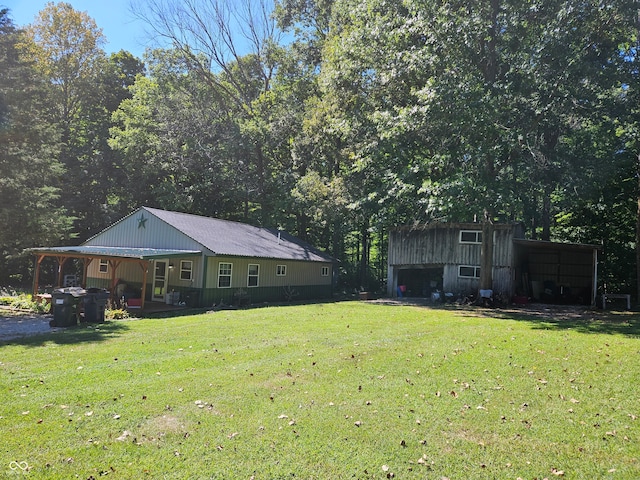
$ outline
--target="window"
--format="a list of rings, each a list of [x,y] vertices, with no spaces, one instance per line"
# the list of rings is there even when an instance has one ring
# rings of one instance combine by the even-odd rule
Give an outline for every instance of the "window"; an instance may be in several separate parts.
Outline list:
[[[193,261],[186,261],[182,260],[184,261],[180,261],[180,280],[192,280],[193,265]]]
[[[321,275],[324,276],[328,276],[329,274],[329,267],[327,266],[323,266],[321,270]]]
[[[460,230],[460,243],[473,244],[482,244],[482,231],[464,230]]]
[[[232,263],[223,263],[219,263],[218,280],[218,288],[227,288],[231,287],[232,267]]]
[[[276,276],[286,276],[286,265],[277,265],[276,270]]]
[[[458,276],[460,277],[467,278],[480,278],[480,267],[478,266],[464,266],[460,265],[459,268]]]
[[[247,286],[250,287],[256,287],[258,286],[259,274],[259,265],[257,264],[249,264],[248,267],[248,273]]]
[[[102,259],[100,259],[99,266],[99,272],[102,273],[108,273],[108,260]]]

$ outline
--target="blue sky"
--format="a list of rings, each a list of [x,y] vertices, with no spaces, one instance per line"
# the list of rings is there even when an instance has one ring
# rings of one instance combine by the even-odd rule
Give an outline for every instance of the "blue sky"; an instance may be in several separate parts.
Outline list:
[[[87,12],[94,20],[105,36],[108,43],[104,47],[107,53],[116,52],[122,49],[126,50],[138,57],[142,57],[145,47],[149,43],[145,31],[145,24],[134,18],[129,9],[130,0],[64,0],[77,10]],[[5,7],[10,8],[9,16],[18,27],[32,23],[37,13],[45,7],[49,0],[0,0],[0,8]]]

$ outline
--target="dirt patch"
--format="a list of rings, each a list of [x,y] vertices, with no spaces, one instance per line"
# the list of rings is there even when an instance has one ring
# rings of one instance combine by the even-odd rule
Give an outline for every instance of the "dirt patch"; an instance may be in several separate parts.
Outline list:
[[[639,313],[634,311],[620,310],[605,310],[595,307],[580,305],[556,305],[537,303],[531,303],[523,305],[511,305],[493,308],[486,308],[473,305],[458,304],[454,303],[449,304],[433,303],[430,299],[422,298],[403,298],[397,299],[381,298],[370,302],[391,305],[402,305],[419,306],[427,308],[441,308],[455,310],[475,312],[479,315],[510,316],[508,315],[523,316],[531,318],[543,319],[586,321],[629,321],[638,317]]]

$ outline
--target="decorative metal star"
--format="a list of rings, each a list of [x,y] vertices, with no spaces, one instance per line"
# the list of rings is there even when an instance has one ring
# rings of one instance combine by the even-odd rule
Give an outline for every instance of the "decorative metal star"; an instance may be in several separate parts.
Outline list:
[[[148,219],[143,216],[145,215],[141,214],[141,216],[137,219],[138,221],[138,228],[145,228],[146,230],[146,223]]]

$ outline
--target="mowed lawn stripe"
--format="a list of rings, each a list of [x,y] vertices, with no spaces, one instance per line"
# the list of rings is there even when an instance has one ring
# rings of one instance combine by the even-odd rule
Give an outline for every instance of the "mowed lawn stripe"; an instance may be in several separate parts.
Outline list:
[[[26,462],[30,478],[87,478],[110,474],[117,478],[431,478],[637,478],[640,474],[640,404],[636,382],[640,375],[640,347],[635,315],[566,319],[558,312],[534,316],[525,312],[452,307],[442,309],[357,302],[347,302],[215,312],[183,317],[113,321],[0,345],[0,424],[4,433],[0,470],[15,474],[16,462]]]

